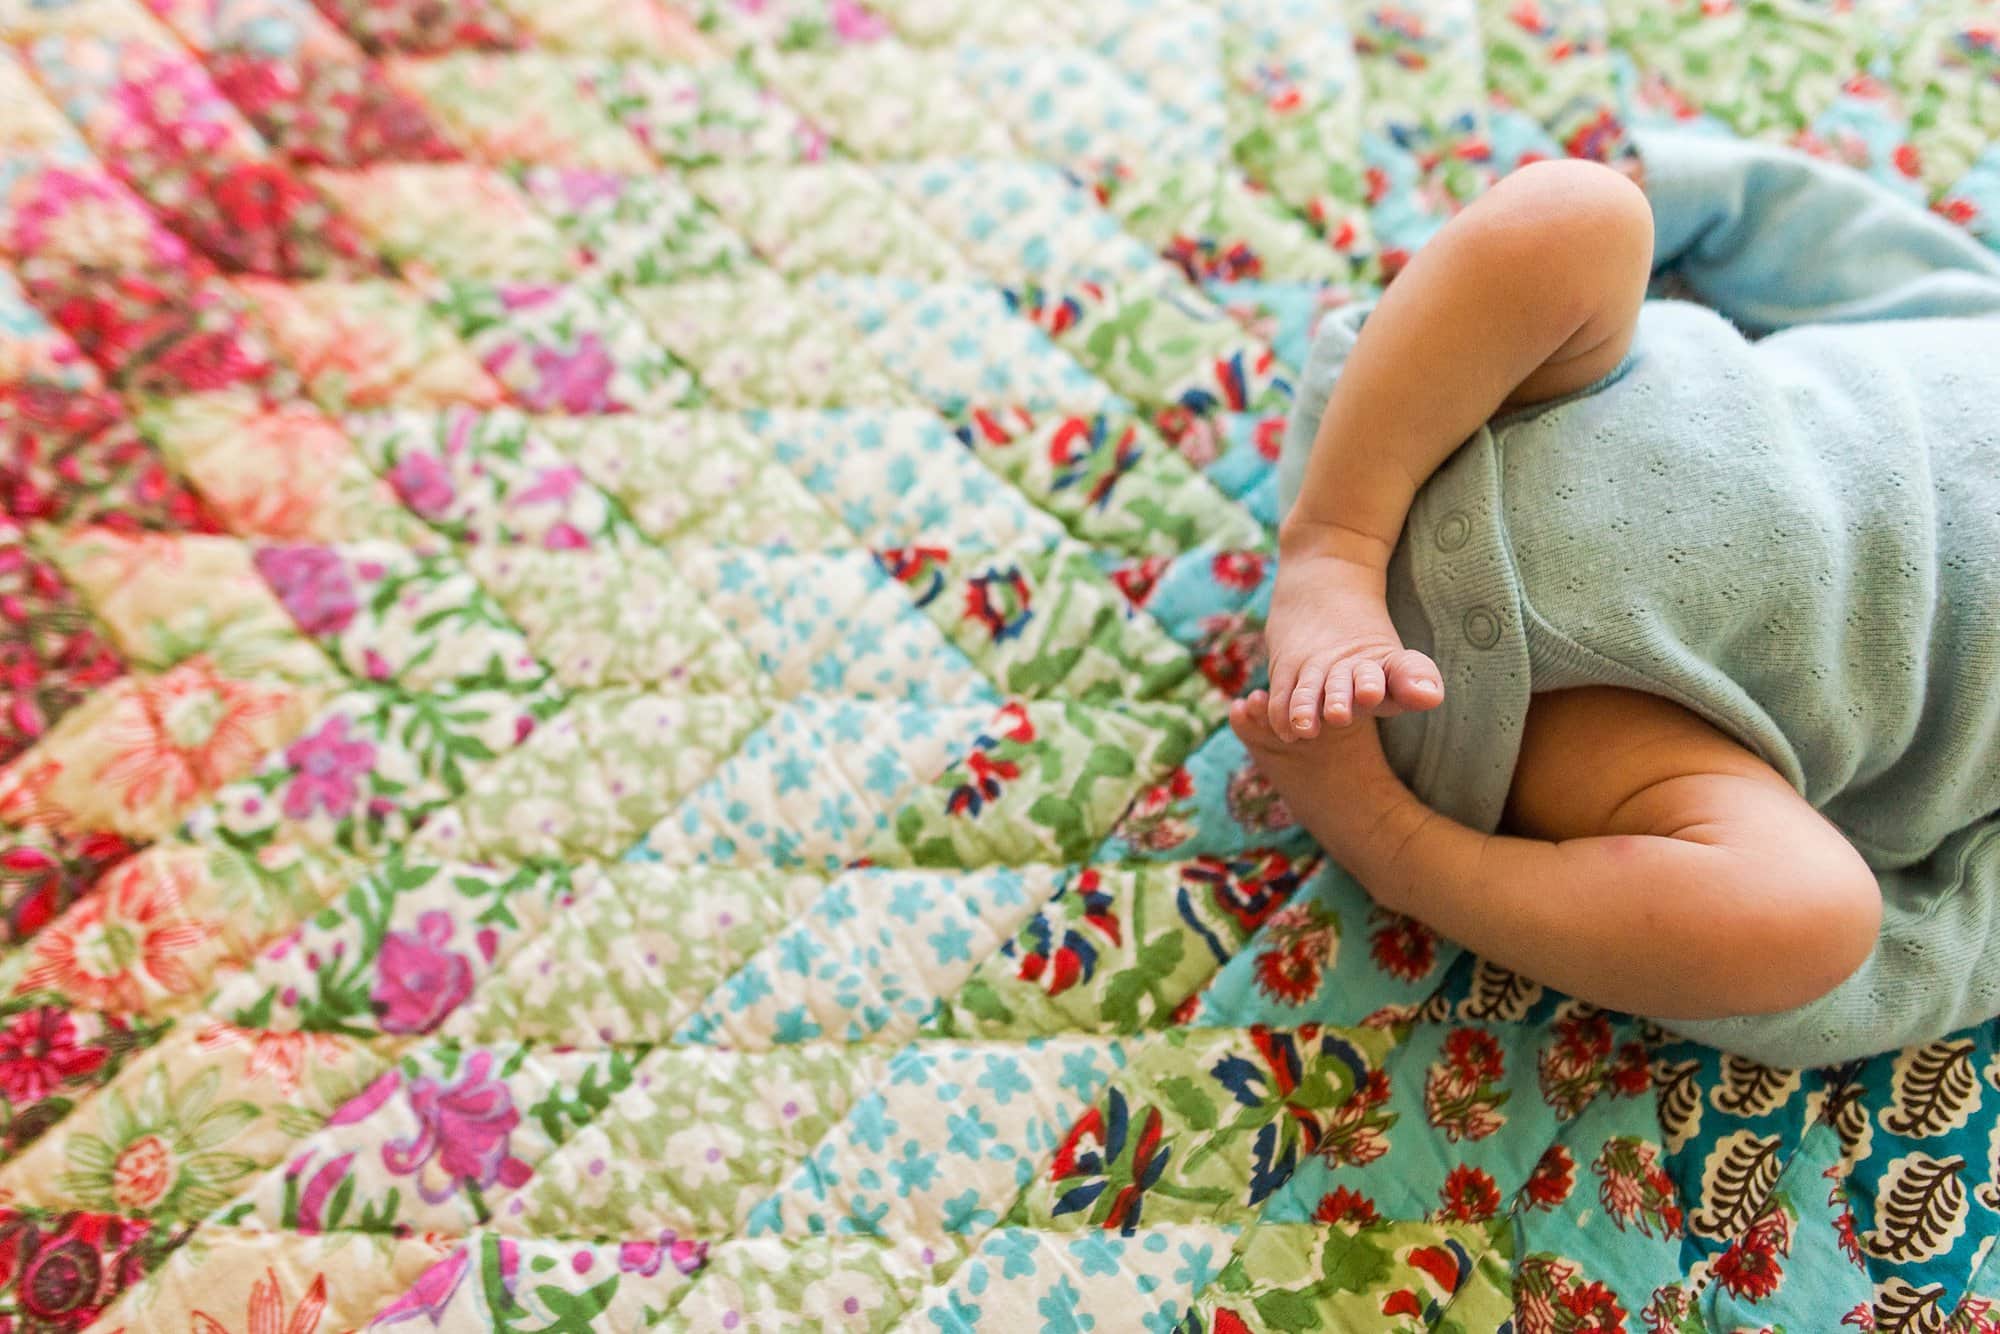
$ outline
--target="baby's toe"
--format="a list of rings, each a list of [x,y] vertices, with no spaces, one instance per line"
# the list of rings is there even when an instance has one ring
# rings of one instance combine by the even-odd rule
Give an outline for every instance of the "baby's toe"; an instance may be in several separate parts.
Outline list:
[[[1274,680],[1271,691],[1258,690],[1250,697],[1266,728],[1276,738],[1281,739],[1286,735],[1291,685],[1279,687]],[[1296,681],[1296,673],[1288,674],[1292,681]]]
[[[1322,695],[1327,678],[1327,664],[1322,661],[1312,661],[1304,668],[1292,693],[1288,715],[1291,736],[1308,739],[1317,734]]]
[[[1246,747],[1269,748],[1279,745],[1279,739],[1272,729],[1269,717],[1269,698],[1266,691],[1258,691],[1246,698],[1232,701],[1229,711],[1229,720],[1233,732]]]
[[[1386,697],[1405,710],[1420,711],[1436,707],[1442,701],[1443,693],[1441,674],[1435,664],[1427,655],[1412,649],[1403,649],[1389,655],[1383,663],[1386,682]]]
[[[1354,711],[1358,714],[1372,713],[1383,701],[1387,692],[1385,673],[1382,665],[1374,661],[1363,661],[1355,664],[1353,670],[1353,699]]]
[[[1352,720],[1354,704],[1354,685],[1352,664],[1339,663],[1329,673],[1325,682],[1325,694],[1322,715],[1328,723],[1334,726],[1344,726]]]

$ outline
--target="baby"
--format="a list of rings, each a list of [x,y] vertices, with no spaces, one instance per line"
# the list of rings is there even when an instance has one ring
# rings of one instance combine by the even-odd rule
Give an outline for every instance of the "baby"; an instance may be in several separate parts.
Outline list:
[[[2000,256],[1858,173],[1783,150],[1675,129],[1638,132],[1636,176],[1575,160],[1518,169],[1444,227],[1375,302],[1335,311],[1318,332],[1280,462],[1279,568],[1268,623],[1272,686],[1232,706],[1231,725],[1308,830],[1378,901],[1539,982],[1774,1066],[1821,1066],[1921,1042],[2000,1014]],[[1653,277],[1700,300],[1648,300]]]

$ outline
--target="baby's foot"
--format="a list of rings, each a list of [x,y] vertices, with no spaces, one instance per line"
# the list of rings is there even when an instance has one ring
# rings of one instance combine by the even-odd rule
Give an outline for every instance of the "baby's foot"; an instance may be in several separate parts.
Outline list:
[[[1318,735],[1321,721],[1340,728],[1361,717],[1384,717],[1436,707],[1443,699],[1442,675],[1430,657],[1404,647],[1387,610],[1383,570],[1355,561],[1329,555],[1281,559],[1266,634],[1271,664],[1268,721],[1273,740],[1279,743]]]
[[[1231,729],[1270,779],[1277,781],[1281,767],[1294,767],[1310,748],[1286,744],[1275,732],[1270,722],[1268,708],[1270,697],[1268,691],[1258,690],[1230,702],[1228,716]]]
[[[1293,819],[1315,837],[1324,849],[1333,847],[1343,829],[1334,805],[1342,788],[1334,772],[1342,763],[1335,753],[1345,735],[1331,730],[1321,738],[1287,743],[1271,728],[1268,693],[1260,690],[1231,703],[1229,714],[1231,729],[1247,749],[1256,765],[1284,802]]]
[[[1402,913],[1410,888],[1421,880],[1403,860],[1410,841],[1432,819],[1390,768],[1375,724],[1364,721],[1352,727],[1326,729],[1312,739],[1288,743],[1280,740],[1269,725],[1269,697],[1262,690],[1231,704],[1231,728],[1249,752],[1253,762],[1283,800],[1291,817],[1305,829],[1330,859],[1358,881],[1375,901]]]

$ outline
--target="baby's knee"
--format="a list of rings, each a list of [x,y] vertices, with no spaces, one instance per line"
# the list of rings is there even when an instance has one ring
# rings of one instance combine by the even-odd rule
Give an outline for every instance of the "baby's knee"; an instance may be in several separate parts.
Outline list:
[[[1919,1013],[1928,998],[1883,996],[1883,979],[1870,960],[1824,993],[1785,1010],[1696,1020],[1659,1018],[1654,1020],[1670,1033],[1779,1069],[1806,1069],[1837,1065],[1871,1056],[1928,1032],[1931,1019]],[[1771,940],[1772,957],[1779,957],[1794,948],[1783,940]],[[1899,1004],[1909,1007],[1903,1014],[1894,1013]]]
[[[1911,1034],[1929,1022],[1919,1012],[1930,998],[1881,994],[1887,989],[1880,958],[1880,896],[1870,883],[1867,893],[1784,895],[1782,908],[1747,916],[1740,927],[1751,958],[1765,960],[1753,991],[1792,999],[1784,1008],[1698,1019],[1655,1019],[1670,1032],[1773,1067],[1802,1069],[1839,1064],[1880,1052],[1885,1030]],[[1898,1005],[1909,1007],[1891,1023],[1887,1022]]]
[[[1568,261],[1624,269],[1638,264],[1650,273],[1653,250],[1653,214],[1646,194],[1628,175],[1598,162],[1574,159],[1535,162],[1509,173],[1488,195],[1506,214],[1497,220],[1539,249],[1536,258],[1542,266]]]
[[[1574,336],[1558,359],[1610,342],[1622,343],[1629,337],[1651,272],[1654,245],[1652,211],[1643,191],[1622,173],[1592,161],[1542,161],[1515,170],[1453,221],[1482,268],[1532,276],[1532,302],[1539,308],[1564,312],[1565,333]]]
[[[1642,187],[1627,173],[1597,162],[1583,159],[1550,159],[1527,164],[1506,175],[1493,189],[1496,196],[1502,191],[1547,209],[1567,226],[1581,230],[1602,229],[1613,234],[1638,227],[1651,232],[1652,210]]]

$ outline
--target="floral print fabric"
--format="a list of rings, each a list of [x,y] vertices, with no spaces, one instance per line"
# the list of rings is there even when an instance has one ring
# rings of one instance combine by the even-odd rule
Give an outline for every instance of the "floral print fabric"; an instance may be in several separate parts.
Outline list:
[[[1770,1071],[1546,990],[1377,905],[1301,831],[1221,722],[1224,700],[1258,683],[1274,560],[1276,443],[1317,319],[1389,281],[1444,220],[1508,170],[1545,156],[1617,161],[1635,119],[1673,116],[1843,159],[1987,240],[2000,237],[2000,90],[1988,7],[1590,0],[1118,0],[45,0],[0,8],[0,1230],[0,1329],[318,1334],[345,1329],[1070,1331],[2000,1329],[1997,1037],[1989,1026],[1840,1070]]]

